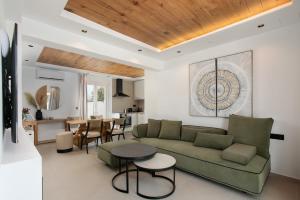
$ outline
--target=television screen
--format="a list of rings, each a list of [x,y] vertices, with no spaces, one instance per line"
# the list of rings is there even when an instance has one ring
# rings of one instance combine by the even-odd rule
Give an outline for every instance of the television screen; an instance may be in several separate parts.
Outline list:
[[[9,43],[7,34],[3,33],[1,37],[1,48],[3,48],[3,43],[5,43],[7,50],[1,49],[2,54],[1,58],[2,62],[2,94],[3,102],[2,106],[3,110],[3,129],[6,129],[11,127],[11,113],[12,109],[11,104],[10,82],[10,61],[11,56]],[[3,50],[6,51],[4,54]]]
[[[17,89],[17,67],[18,53],[17,49],[18,45],[18,26],[19,25],[15,24],[13,36],[12,45],[8,55],[6,57],[2,57],[2,86],[3,108],[3,123],[4,129],[11,128],[11,136],[12,142],[17,143],[18,116],[18,112]]]
[[[12,42],[11,53],[11,66],[10,64],[11,70],[11,103],[12,103],[11,125],[12,142],[16,143],[17,142],[18,122],[18,101],[17,86],[18,88],[17,82],[18,78],[17,74],[18,58],[18,26],[19,25],[15,24]]]

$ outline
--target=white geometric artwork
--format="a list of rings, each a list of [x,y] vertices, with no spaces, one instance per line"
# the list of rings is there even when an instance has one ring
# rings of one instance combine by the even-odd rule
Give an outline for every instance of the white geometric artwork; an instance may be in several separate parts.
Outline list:
[[[252,51],[248,51],[242,53],[226,56],[205,61],[194,63],[190,65],[190,115],[197,116],[229,117],[230,114],[238,114],[246,116],[252,116]]]

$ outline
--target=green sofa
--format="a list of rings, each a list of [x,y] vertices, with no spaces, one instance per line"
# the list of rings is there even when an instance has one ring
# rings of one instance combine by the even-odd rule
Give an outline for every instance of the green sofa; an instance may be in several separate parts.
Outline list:
[[[174,139],[163,139],[158,136],[147,137],[148,124],[141,124],[134,127],[133,131],[134,139],[123,140],[115,142],[111,142],[100,145],[98,152],[98,158],[102,160],[111,167],[115,168],[119,165],[117,159],[110,153],[113,148],[124,144],[139,143],[147,144],[157,148],[159,152],[171,155],[177,159],[176,168],[198,175],[226,185],[251,194],[257,194],[261,193],[264,184],[269,174],[270,170],[269,141],[254,141],[253,138],[249,140],[251,145],[256,145],[257,143],[258,152],[262,151],[265,154],[257,154],[252,157],[247,164],[241,164],[223,159],[222,154],[223,150],[196,146],[193,144],[198,133],[206,133],[224,135],[230,134],[232,132],[232,125],[229,125],[229,132],[223,129],[197,126],[192,126],[182,125],[180,129],[180,138]],[[273,122],[271,119],[271,127]],[[249,144],[247,141],[243,143]],[[238,130],[239,133],[242,130]],[[267,136],[270,133],[266,133]],[[266,146],[262,146],[263,143]]]

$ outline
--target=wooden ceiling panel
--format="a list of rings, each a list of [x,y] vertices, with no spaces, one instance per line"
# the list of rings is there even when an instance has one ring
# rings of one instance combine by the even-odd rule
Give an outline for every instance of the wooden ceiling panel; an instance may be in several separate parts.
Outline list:
[[[66,10],[123,34],[160,49],[164,49],[221,28],[279,6],[283,5],[293,0],[68,0],[64,10]]]
[[[109,74],[134,78],[144,76],[144,69],[138,68],[133,67],[116,63],[95,58],[78,54],[65,51],[53,48],[45,47],[42,51],[37,61],[43,63],[73,68],[85,70],[102,73]]]

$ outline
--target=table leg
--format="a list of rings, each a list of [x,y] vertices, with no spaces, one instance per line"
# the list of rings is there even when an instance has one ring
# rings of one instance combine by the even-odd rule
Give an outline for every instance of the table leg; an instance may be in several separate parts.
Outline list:
[[[135,169],[129,169],[129,161],[127,160],[125,160],[125,170],[123,171],[122,172],[121,161],[119,158],[119,166],[118,173],[113,177],[112,182],[112,186],[117,190],[124,193],[129,193],[129,172],[132,172],[137,170]],[[122,189],[114,185],[116,184],[114,182],[115,180],[118,176],[122,175],[125,174],[126,178],[126,189]]]
[[[121,172],[122,168],[121,163],[121,159],[119,159],[119,174]]]
[[[128,194],[129,191],[129,179],[128,166],[128,160],[124,161],[126,162],[126,190]]]
[[[139,192],[139,168],[137,168],[137,172],[136,181],[136,188],[138,194]]]
[[[39,141],[38,136],[38,126],[36,123],[34,126],[33,124],[34,136],[34,145],[38,145]]]
[[[173,174],[173,181],[175,185],[175,174],[176,168],[174,166],[173,171],[174,169]]]

